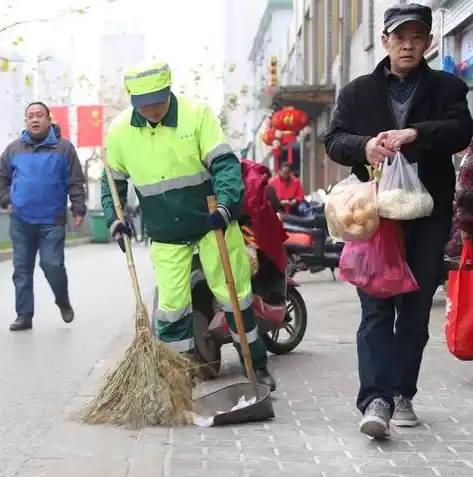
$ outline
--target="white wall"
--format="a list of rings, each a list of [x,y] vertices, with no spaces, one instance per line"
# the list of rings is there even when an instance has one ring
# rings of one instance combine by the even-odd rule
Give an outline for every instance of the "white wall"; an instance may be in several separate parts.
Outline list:
[[[254,108],[252,112],[252,123],[251,134],[254,138],[256,143],[255,160],[261,163],[271,150],[263,144],[260,138],[260,134],[265,128],[261,125],[264,118],[268,115],[270,111],[261,105],[259,100],[263,91],[269,86],[268,82],[269,78],[269,60],[271,56],[276,56],[279,60],[281,50],[286,46],[287,40],[287,32],[293,21],[293,14],[292,10],[275,10],[271,16],[271,22],[263,38],[262,45],[253,64],[254,78],[254,88],[255,96],[253,100]],[[278,64],[278,73],[281,74],[281,69],[283,65]],[[253,139],[252,136],[249,140]]]

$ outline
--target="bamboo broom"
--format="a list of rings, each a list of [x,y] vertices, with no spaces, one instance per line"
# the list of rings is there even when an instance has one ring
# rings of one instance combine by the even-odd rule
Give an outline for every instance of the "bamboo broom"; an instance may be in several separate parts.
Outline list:
[[[175,351],[154,336],[147,310],[143,302],[138,280],[129,238],[125,235],[124,240],[128,267],[136,303],[135,326],[136,333],[133,341],[114,371],[106,375],[104,385],[95,398],[81,411],[75,414],[75,418],[88,424],[108,423],[137,429],[149,426],[181,424],[189,423],[192,406],[192,383],[193,363],[189,358]],[[107,179],[118,219],[124,222],[124,217],[114,179],[105,156],[103,160]]]

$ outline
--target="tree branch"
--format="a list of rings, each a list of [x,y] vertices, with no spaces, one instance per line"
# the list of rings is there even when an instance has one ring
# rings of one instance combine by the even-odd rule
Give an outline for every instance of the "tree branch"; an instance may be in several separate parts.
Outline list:
[[[99,0],[97,2],[79,9],[71,9],[53,16],[47,18],[43,18],[23,20],[17,21],[11,24],[1,27],[0,28],[0,34],[6,31],[21,25],[36,23],[45,23],[53,21],[58,19],[64,17],[74,14],[84,14],[95,7],[106,4],[114,3],[119,0]]]

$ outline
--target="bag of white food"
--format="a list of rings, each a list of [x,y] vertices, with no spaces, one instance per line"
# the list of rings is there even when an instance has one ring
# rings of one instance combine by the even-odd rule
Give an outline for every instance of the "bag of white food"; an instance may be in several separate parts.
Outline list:
[[[377,203],[379,216],[385,218],[395,220],[411,220],[423,217],[429,216],[432,212],[434,204],[432,198],[420,180],[413,166],[409,163],[399,151],[394,158],[386,159],[382,168],[382,175],[379,181]]]
[[[347,178],[338,183],[325,198],[325,213],[329,232],[331,237],[344,241],[368,240],[376,231],[379,225],[379,218],[377,213],[376,200],[376,191],[374,182],[362,182],[353,174]]]

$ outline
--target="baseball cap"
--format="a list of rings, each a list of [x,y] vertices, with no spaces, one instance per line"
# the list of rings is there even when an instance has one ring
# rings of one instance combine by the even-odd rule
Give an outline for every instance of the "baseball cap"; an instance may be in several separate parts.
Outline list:
[[[415,21],[423,24],[427,27],[429,32],[432,30],[432,12],[431,8],[420,4],[410,3],[412,4],[406,4],[396,5],[386,10],[384,16],[384,33],[390,34],[396,29],[405,23]]]
[[[154,104],[164,103],[168,101],[171,92],[172,76],[169,65],[165,62],[154,62],[146,64],[140,64],[133,67],[126,72],[124,80],[126,89],[130,95],[132,106],[137,108]]]

